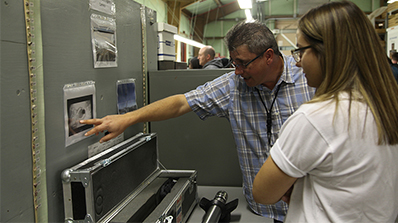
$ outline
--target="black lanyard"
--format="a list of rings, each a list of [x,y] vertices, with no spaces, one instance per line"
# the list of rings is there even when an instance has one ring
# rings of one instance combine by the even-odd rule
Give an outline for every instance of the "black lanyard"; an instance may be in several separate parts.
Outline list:
[[[267,116],[267,132],[268,144],[271,148],[271,140],[272,118],[272,114],[271,114],[273,106],[278,94],[281,84],[277,86],[277,88],[274,99],[273,100],[270,107],[270,110],[268,110],[266,105],[264,101],[261,96],[260,92],[257,87],[256,89],[259,95],[259,97],[266,110]]]

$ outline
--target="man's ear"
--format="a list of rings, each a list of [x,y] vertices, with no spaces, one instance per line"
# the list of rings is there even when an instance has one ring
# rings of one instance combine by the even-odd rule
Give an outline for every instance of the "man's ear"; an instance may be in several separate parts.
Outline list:
[[[273,50],[274,49],[269,48],[263,55],[263,56],[266,60],[267,64],[271,64],[275,56],[275,54]]]

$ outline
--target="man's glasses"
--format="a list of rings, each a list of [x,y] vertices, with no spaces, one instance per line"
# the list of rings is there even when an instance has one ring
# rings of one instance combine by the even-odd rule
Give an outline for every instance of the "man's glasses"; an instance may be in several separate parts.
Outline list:
[[[308,46],[299,48],[292,50],[291,51],[293,57],[298,64],[301,60],[302,52],[303,54],[304,50],[313,47],[310,45]]]
[[[264,54],[269,48],[267,48],[267,49],[263,51],[263,52],[256,56],[256,57],[245,64],[240,64],[236,63],[233,59],[232,61],[232,57],[230,60],[230,64],[235,68],[240,68],[245,69],[254,61]]]

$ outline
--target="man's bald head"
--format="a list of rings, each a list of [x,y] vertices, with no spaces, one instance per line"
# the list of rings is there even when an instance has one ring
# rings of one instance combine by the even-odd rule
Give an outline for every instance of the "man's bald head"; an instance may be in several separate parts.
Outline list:
[[[208,62],[214,59],[215,55],[215,51],[213,47],[211,46],[204,46],[206,47],[202,47],[199,51],[199,53],[198,57],[200,65],[203,66]]]

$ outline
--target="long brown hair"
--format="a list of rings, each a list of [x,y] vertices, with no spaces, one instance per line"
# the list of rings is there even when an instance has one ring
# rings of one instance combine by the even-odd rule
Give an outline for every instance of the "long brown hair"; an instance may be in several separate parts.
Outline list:
[[[378,144],[398,144],[398,86],[393,76],[391,68],[388,63],[386,53],[379,42],[379,38],[366,15],[353,3],[349,1],[343,1],[341,2],[331,2],[310,10],[299,21],[298,29],[304,34],[304,38],[308,41],[317,55],[321,65],[324,77],[323,81],[317,90],[314,99],[309,103],[329,100],[331,99],[335,100],[338,107],[338,94],[341,92],[348,92],[350,96],[350,106],[352,100],[360,100],[368,105],[375,119],[378,130]],[[354,97],[359,93],[361,97]]]

